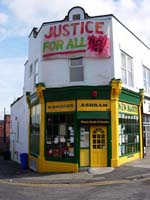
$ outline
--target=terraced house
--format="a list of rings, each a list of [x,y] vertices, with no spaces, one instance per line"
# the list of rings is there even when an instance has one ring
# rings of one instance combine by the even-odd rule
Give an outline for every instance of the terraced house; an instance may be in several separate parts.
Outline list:
[[[113,15],[88,16],[82,7],[73,7],[68,13],[63,20],[43,23],[40,28],[33,28],[29,36],[29,48],[28,59],[25,65],[23,96],[16,101],[11,106],[11,119],[12,123],[11,134],[11,157],[18,162],[20,162],[19,157],[20,153],[27,153],[29,168],[42,172],[54,171],[57,172],[78,172],[80,168],[97,167],[105,167],[109,166],[116,167],[126,163],[143,157],[145,147],[148,154],[150,142],[150,134],[149,130],[150,124],[150,60],[150,48],[145,44],[121,22]]]

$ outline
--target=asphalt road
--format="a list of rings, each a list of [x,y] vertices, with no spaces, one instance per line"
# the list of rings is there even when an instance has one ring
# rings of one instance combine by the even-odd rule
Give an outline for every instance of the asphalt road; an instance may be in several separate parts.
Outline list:
[[[120,167],[109,173],[100,175],[90,175],[82,173],[81,172],[82,178],[79,175],[79,173],[75,174],[54,174],[50,173],[46,174],[41,174],[33,172],[29,170],[22,170],[19,164],[9,161],[0,161],[0,200],[64,200],[103,200],[150,200],[150,168],[144,168],[125,166]],[[69,175],[71,177],[69,180]]]
[[[150,198],[150,178],[143,178],[145,179],[136,180],[132,180],[120,181],[122,180],[108,182],[110,181],[95,182],[87,184],[42,184],[38,184],[18,183],[16,184],[12,182],[0,182],[0,199],[5,200],[28,200],[26,199],[35,200],[42,200],[40,199],[49,200],[80,200],[78,199],[87,200],[127,200],[127,199],[134,200],[149,200]]]

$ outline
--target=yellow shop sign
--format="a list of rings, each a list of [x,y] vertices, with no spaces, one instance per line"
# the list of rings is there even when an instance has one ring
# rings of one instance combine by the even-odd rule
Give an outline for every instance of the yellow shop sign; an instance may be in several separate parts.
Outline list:
[[[106,111],[110,110],[110,101],[108,100],[78,100],[77,103],[77,111]]]
[[[69,101],[63,101],[47,102],[46,105],[46,112],[68,112],[75,111],[75,101],[73,100]]]
[[[127,113],[132,114],[138,114],[138,106],[137,105],[127,104],[128,103],[119,102],[119,104],[118,108],[119,112]]]

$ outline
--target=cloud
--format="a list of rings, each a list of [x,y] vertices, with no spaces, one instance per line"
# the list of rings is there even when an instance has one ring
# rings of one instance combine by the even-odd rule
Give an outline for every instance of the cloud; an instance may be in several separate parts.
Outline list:
[[[5,13],[0,13],[0,25],[2,25],[8,22],[8,15],[4,14]]]
[[[150,20],[150,7],[149,0],[142,0],[144,1],[136,0],[120,0],[122,1],[117,1],[114,13],[115,13],[118,18],[136,35],[146,43],[150,46],[150,28],[149,24]]]
[[[16,23],[15,29],[11,27],[10,34],[16,34],[21,36],[24,35],[28,35],[33,27],[40,27],[43,22],[58,20],[62,20],[66,15],[70,8],[74,6],[82,6],[85,10],[90,16],[108,14],[113,14],[138,36],[143,38],[145,42],[150,43],[150,28],[149,24],[150,18],[150,7],[149,0],[116,0],[94,0],[90,1],[84,0],[70,0],[72,1],[64,0],[55,0],[51,4],[49,0],[45,0],[41,2],[41,0],[28,0],[24,1],[16,0],[4,0],[1,2],[7,6],[13,15],[14,20],[15,18]],[[5,17],[3,19],[5,22]]]
[[[7,30],[5,28],[1,27],[0,28],[0,41],[4,40],[7,36]]]
[[[1,77],[0,81],[1,89],[1,96],[0,101],[1,99],[0,110],[0,118],[4,117],[2,115],[5,106],[6,109],[7,108],[6,112],[9,113],[10,111],[10,105],[17,97],[22,95],[23,93],[23,85],[24,77],[23,79],[24,73],[24,68],[23,64],[25,63],[25,58],[11,58],[7,59],[0,59],[0,65]]]
[[[5,27],[6,23],[7,25],[8,19],[8,15],[7,15],[4,13],[0,12],[0,41],[4,39],[5,39],[7,34],[6,35],[7,31]]]

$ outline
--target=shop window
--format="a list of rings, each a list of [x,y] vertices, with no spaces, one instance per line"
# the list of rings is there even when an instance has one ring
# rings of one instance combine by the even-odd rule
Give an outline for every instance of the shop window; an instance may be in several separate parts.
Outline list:
[[[133,58],[123,52],[121,52],[121,77],[124,84],[130,87],[133,87],[134,83],[133,85]]]
[[[40,128],[40,105],[37,105],[32,107],[31,116],[31,120],[30,135],[30,153],[38,155],[39,153],[39,144]]]
[[[119,116],[119,150],[120,156],[122,156],[132,154],[138,152],[139,152],[140,148],[140,144],[139,126],[139,122],[138,115],[131,115],[120,113]]]
[[[84,81],[84,71],[83,62],[83,58],[81,57],[77,58],[71,58],[70,61],[70,82],[73,82]]]
[[[74,145],[75,141],[74,134],[74,118],[72,114],[66,114],[52,115],[48,114],[46,118],[46,156],[51,157],[61,157],[59,158],[68,157],[74,157]]]
[[[143,81],[144,89],[146,93],[150,93],[150,69],[146,68],[147,67],[143,66]]]
[[[89,134],[90,136],[89,132],[90,134],[90,129],[88,125],[84,125],[80,126],[80,148],[89,148]]]
[[[149,125],[150,121],[150,116],[146,114],[144,114],[143,117],[143,145],[145,146],[149,146],[150,148],[150,123]]]

